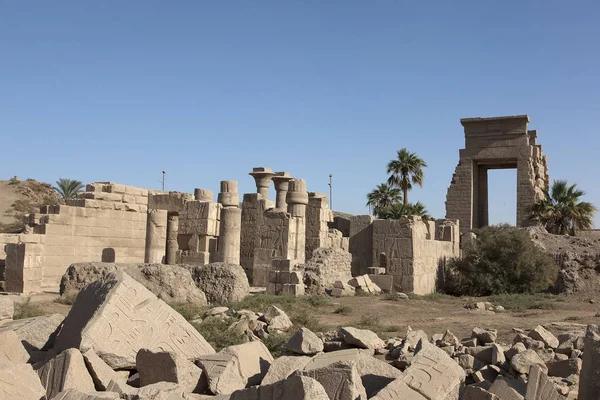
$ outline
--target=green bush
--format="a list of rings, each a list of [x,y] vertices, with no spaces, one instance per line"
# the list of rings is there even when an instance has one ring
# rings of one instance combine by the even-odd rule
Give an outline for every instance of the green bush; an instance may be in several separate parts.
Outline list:
[[[525,231],[505,225],[481,228],[477,233],[477,239],[463,251],[463,258],[450,261],[446,272],[445,289],[449,294],[458,295],[485,296],[506,293],[536,293],[544,291],[554,284],[557,274],[557,267],[552,259],[540,249],[535,246]]]

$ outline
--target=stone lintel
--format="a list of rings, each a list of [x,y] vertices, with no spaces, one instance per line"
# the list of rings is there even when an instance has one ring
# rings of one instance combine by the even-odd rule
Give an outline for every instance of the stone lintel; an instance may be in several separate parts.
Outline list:
[[[502,120],[525,120],[528,124],[530,121],[529,116],[525,114],[523,115],[506,116],[488,117],[480,117],[464,118],[460,119],[461,124],[463,125],[476,122],[498,122]]]

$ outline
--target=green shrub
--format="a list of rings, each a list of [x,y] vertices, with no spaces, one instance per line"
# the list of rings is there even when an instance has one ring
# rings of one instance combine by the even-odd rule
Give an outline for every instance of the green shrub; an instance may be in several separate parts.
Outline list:
[[[540,293],[536,294],[520,294],[516,293],[510,294],[503,293],[505,294],[496,295],[488,297],[487,300],[488,301],[495,305],[502,305],[506,310],[513,311],[520,311],[538,309],[544,309],[548,310],[557,308],[555,302],[564,301],[564,299],[556,295]]]
[[[503,293],[536,293],[546,290],[555,283],[557,272],[557,267],[551,258],[535,246],[525,231],[505,225],[482,228],[478,231],[476,241],[464,250],[462,259],[451,260],[446,271],[445,288],[448,293],[455,295],[485,296]]]
[[[229,326],[235,321],[230,320],[224,321],[214,318],[209,318],[198,324],[193,324],[196,329],[205,339],[209,343],[218,351],[229,346],[234,345],[241,344],[245,342],[243,335],[237,333],[237,332],[228,330]]]
[[[20,183],[19,177],[15,176],[9,180],[9,185],[15,185]]]
[[[193,303],[171,303],[170,306],[171,307],[180,314],[187,320],[190,321],[198,317],[202,318],[207,308],[202,306],[197,305]]]

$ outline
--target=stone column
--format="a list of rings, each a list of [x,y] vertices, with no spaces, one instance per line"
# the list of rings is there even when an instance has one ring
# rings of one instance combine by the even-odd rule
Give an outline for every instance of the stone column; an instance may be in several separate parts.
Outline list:
[[[289,231],[288,250],[288,259],[294,260],[300,264],[305,263],[306,225],[306,208],[308,204],[308,194],[306,190],[306,182],[302,179],[292,179],[289,183],[289,189],[286,200],[288,205],[288,211],[291,215]]]
[[[220,217],[220,229],[218,241],[218,251],[216,255],[216,261],[229,263],[239,265],[240,261],[241,225],[241,219],[242,211],[239,207],[238,185],[237,181],[221,181],[221,188],[218,197],[218,201],[222,206]]]
[[[194,198],[196,201],[207,202],[212,202],[213,194],[214,193],[210,190],[203,189],[199,188],[195,188],[194,191]]]
[[[252,169],[254,170],[248,174],[254,177],[256,184],[257,192],[261,194],[264,200],[268,200],[268,193],[272,177],[275,175],[270,168],[257,167]]]
[[[169,213],[167,217],[166,249],[165,264],[172,265],[176,264],[177,258],[177,252],[179,248],[178,243],[179,216],[177,213],[176,213]]]
[[[162,263],[165,252],[165,244],[167,213],[165,210],[149,210],[147,213],[146,240],[145,249],[145,263]]]
[[[287,206],[286,199],[289,188],[289,181],[294,178],[287,172],[276,172],[272,179],[275,187],[276,193],[276,203],[275,208],[278,210],[287,210]]]

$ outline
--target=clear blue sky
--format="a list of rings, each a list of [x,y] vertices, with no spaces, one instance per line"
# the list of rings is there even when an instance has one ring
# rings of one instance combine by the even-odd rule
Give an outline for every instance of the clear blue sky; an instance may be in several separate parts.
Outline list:
[[[465,117],[528,114],[549,161],[551,178],[576,182],[588,193],[586,199],[600,205],[598,118],[600,114],[600,4],[596,1],[440,1],[436,2],[366,1],[48,1],[26,2],[0,0],[0,180],[16,175],[51,182],[63,176],[88,182],[108,180],[141,187],[160,188],[161,170],[167,170],[166,189],[192,192],[195,186],[218,192],[220,179],[239,179],[241,192],[254,192],[254,182],[248,174],[253,166],[265,166],[306,179],[309,191],[328,192],[328,174],[334,174],[334,209],[354,213],[366,213],[365,194],[386,178],[385,165],[404,146],[426,159],[425,185],[410,192],[410,201],[422,200],[434,216],[443,218],[445,195],[465,139],[459,119]],[[516,172],[502,171],[490,175],[490,222],[515,221]]]

